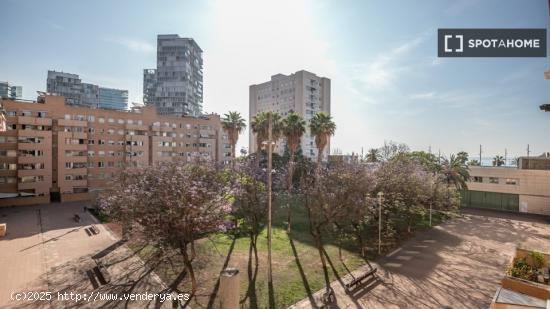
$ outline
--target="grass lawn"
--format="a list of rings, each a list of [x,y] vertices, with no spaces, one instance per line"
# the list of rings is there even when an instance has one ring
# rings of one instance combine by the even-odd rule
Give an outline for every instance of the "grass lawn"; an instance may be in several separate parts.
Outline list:
[[[292,231],[290,235],[286,232],[286,223],[287,209],[280,207],[286,202],[275,202],[273,210],[273,231],[272,254],[275,304],[277,308],[284,308],[304,298],[325,286],[319,255],[309,231],[306,210],[298,203],[293,204],[293,214]],[[259,265],[257,271],[253,260],[249,265],[250,242],[247,236],[234,239],[221,233],[199,241],[196,246],[197,258],[194,263],[199,285],[196,297],[191,304],[194,308],[216,307],[216,300],[211,296],[216,294],[218,287],[217,283],[220,271],[226,266],[240,269],[241,308],[268,308],[267,265],[267,232],[265,228],[258,239]],[[342,243],[342,261],[339,257],[337,240],[324,235],[325,250],[328,256],[329,273],[332,281],[337,279],[336,275],[342,277],[365,263],[354,241],[350,240]],[[371,232],[366,244],[369,249],[368,258],[372,260],[376,257],[377,243],[377,232]],[[167,266],[156,272],[167,284],[176,276]],[[387,252],[412,235],[398,233],[396,240],[387,243],[384,251]],[[415,230],[429,228],[427,218],[422,218],[416,225]],[[441,215],[433,216],[434,225],[440,223],[443,219]],[[189,290],[188,279],[183,290]],[[256,271],[258,276],[254,279],[249,280]],[[252,288],[248,296],[246,291]]]

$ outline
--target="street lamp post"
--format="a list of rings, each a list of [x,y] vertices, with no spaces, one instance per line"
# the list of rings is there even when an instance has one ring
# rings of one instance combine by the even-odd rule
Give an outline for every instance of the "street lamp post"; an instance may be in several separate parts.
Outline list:
[[[382,217],[381,212],[382,214],[382,206],[383,196],[383,192],[380,192],[377,194],[378,198],[378,205],[379,203],[378,212],[379,219],[378,238],[378,254],[381,254],[381,243]]]
[[[267,169],[268,175],[268,282],[269,286],[272,286],[272,258],[271,254],[272,238],[272,148],[274,143],[272,140],[272,117],[271,112],[268,117],[268,141],[262,143],[267,146],[268,154],[268,165]]]

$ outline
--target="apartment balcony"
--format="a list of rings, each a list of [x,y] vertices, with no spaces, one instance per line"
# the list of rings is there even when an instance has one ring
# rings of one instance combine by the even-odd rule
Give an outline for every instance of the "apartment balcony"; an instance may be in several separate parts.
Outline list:
[[[0,170],[0,177],[9,176],[16,177],[18,173],[18,170]]]
[[[22,130],[17,130],[17,136],[24,137],[40,137],[44,138],[46,143],[51,139],[52,131],[29,130],[26,130],[20,129]]]
[[[87,132],[66,132],[62,131],[64,132],[58,132],[58,139],[61,140],[65,139],[66,138],[85,139],[88,139],[88,135]]]
[[[20,156],[15,159],[17,159],[17,163],[21,164],[34,163],[47,163],[45,162],[51,160],[51,157],[49,158],[45,156]]]
[[[58,163],[61,168],[61,165],[64,169],[65,163],[66,162],[85,163],[89,162],[88,161],[88,157],[86,156],[73,156],[69,157],[63,156],[63,159],[59,159]],[[64,156],[64,153],[63,154]]]
[[[19,150],[36,150],[51,151],[51,144],[49,143],[18,143],[17,146]]]
[[[63,180],[58,182],[60,182],[60,188],[62,188],[62,191],[68,187],[87,187],[88,185],[88,181],[86,180]]]
[[[58,146],[59,151],[71,150],[82,151],[87,151],[88,149],[88,145],[86,144],[63,144]]]
[[[144,125],[132,124],[126,124],[125,129],[128,130],[134,130],[149,131],[148,126]]]
[[[17,193],[18,191],[17,187],[17,183],[3,183],[5,184],[0,184],[0,192],[3,193]]]
[[[48,118],[43,118],[27,116],[17,116],[17,123],[20,124],[39,125],[47,126],[51,126],[52,124],[52,120]]]
[[[58,125],[61,126],[81,127],[86,127],[88,126],[88,122],[87,121],[73,120],[63,119],[59,119],[58,121]]]
[[[0,161],[3,163],[9,163],[7,164],[14,163],[18,163],[18,157],[12,157],[4,156],[0,156]]]
[[[17,185],[18,190],[24,190],[35,189],[38,187],[44,186],[45,185],[45,181],[38,181],[34,182],[24,182],[26,183],[19,182]]]
[[[18,143],[0,143],[0,149],[3,150],[17,150],[18,148]]]
[[[18,170],[17,171],[17,175],[18,177],[31,176],[42,176],[49,175],[50,171],[50,169],[20,169]]]

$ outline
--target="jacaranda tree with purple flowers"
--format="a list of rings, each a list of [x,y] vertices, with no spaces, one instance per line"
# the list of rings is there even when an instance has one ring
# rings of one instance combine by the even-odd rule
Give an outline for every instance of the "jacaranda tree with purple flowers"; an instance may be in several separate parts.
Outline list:
[[[167,290],[178,291],[180,285],[187,277],[191,284],[191,297],[197,292],[197,281],[193,263],[196,257],[195,242],[209,234],[225,229],[225,219],[231,209],[233,189],[228,175],[211,164],[200,162],[184,165],[179,162],[170,162],[140,169],[130,169],[123,171],[109,189],[99,197],[100,207],[113,219],[121,223],[128,238],[148,245],[156,262],[153,266],[168,263],[177,269],[171,269],[176,275]]]

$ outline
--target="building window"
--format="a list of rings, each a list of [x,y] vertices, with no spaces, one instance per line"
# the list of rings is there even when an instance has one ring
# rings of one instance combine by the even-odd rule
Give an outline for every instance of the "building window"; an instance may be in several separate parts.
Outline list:
[[[497,177],[489,177],[489,183],[494,184],[498,184],[499,182],[499,178]]]
[[[506,179],[506,184],[509,185],[517,185],[519,184],[519,180],[517,179]]]
[[[100,123],[104,123],[105,122],[104,118],[100,117],[99,119],[98,117],[98,122]]]
[[[473,176],[472,180],[473,182],[482,183],[483,181],[483,177],[479,176]]]

